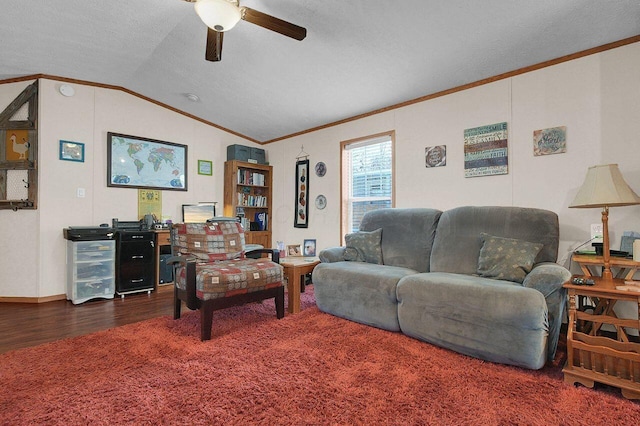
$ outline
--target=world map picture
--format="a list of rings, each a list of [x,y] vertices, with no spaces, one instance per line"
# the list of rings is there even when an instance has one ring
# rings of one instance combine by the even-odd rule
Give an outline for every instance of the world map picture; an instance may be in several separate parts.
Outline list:
[[[110,158],[109,163],[109,186],[123,186],[182,190],[186,190],[186,146],[166,142],[156,141],[118,134],[109,133]]]

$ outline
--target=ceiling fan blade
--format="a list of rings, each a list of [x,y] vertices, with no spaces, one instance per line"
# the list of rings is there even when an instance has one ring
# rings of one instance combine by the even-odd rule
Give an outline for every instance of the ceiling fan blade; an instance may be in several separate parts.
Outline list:
[[[212,29],[208,27],[205,59],[208,61],[213,61],[213,62],[221,60],[222,47],[223,39],[223,32],[219,32]]]
[[[288,22],[272,16],[247,7],[242,7],[242,19],[267,29],[298,40],[303,40],[306,36],[306,29],[304,28]]]

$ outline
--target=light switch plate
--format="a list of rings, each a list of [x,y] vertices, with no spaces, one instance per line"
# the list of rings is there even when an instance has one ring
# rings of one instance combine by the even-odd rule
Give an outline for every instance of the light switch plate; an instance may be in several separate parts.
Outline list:
[[[603,241],[603,227],[602,223],[597,223],[599,224],[591,224],[591,233],[592,243],[602,243]]]

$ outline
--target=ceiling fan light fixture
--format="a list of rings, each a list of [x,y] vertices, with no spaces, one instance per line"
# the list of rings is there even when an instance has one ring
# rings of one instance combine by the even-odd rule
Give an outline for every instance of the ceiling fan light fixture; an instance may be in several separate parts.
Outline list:
[[[235,26],[241,18],[241,12],[236,2],[225,0],[198,0],[194,5],[196,12],[202,21],[211,29],[222,32],[229,30]]]

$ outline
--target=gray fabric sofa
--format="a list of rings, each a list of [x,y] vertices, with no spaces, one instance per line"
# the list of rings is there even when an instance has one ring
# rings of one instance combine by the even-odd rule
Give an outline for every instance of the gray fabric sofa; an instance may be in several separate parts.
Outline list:
[[[400,331],[415,338],[471,356],[494,362],[538,369],[554,358],[567,296],[561,285],[571,277],[570,272],[556,263],[559,237],[558,217],[555,213],[541,209],[510,207],[476,207],[466,206],[445,211],[423,208],[377,210],[366,213],[362,220],[359,233],[375,243],[379,237],[380,260],[361,261],[370,247],[345,246],[322,250],[319,255],[321,262],[314,270],[312,278],[317,304],[321,311],[390,331]],[[518,256],[529,258],[528,263],[518,264],[523,261]],[[506,275],[499,267],[508,266]]]

